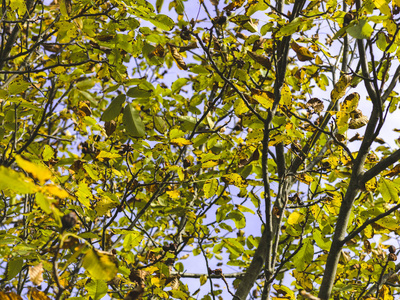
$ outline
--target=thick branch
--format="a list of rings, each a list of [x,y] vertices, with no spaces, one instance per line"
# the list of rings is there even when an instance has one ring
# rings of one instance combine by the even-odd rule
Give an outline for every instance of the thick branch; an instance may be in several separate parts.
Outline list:
[[[397,205],[390,209],[388,211],[377,216],[375,218],[369,219],[362,224],[361,226],[354,230],[343,240],[343,245],[352,239],[361,232],[369,225],[374,223],[379,220],[389,215],[393,212],[399,209],[400,209],[400,204]]]
[[[366,182],[367,182],[376,176],[381,172],[386,169],[391,165],[400,160],[400,149],[399,149],[393,153],[389,156],[384,159],[383,159],[362,175],[359,181],[359,186],[360,188],[364,188]]]

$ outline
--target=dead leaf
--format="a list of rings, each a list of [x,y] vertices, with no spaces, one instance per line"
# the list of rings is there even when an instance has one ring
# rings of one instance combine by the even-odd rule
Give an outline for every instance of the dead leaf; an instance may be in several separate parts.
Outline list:
[[[366,125],[368,122],[369,121],[367,117],[362,115],[360,118],[355,119],[351,119],[349,123],[349,128],[352,129],[358,129]]]
[[[150,59],[155,56],[158,57],[164,57],[165,55],[165,51],[163,46],[159,44],[158,44],[154,50],[148,55],[149,59]]]
[[[271,69],[271,63],[269,58],[265,56],[261,55],[251,51],[248,51],[247,54],[255,61],[267,69]]]
[[[179,69],[187,70],[187,68],[186,64],[183,60],[183,58],[181,54],[179,52],[176,46],[173,45],[168,43],[167,46],[174,60],[178,66]]]
[[[37,286],[41,284],[43,281],[43,267],[42,263],[37,264],[39,265],[29,267],[29,276],[30,280],[33,284]]]
[[[297,43],[293,41],[291,44],[291,48],[295,51],[299,60],[303,62],[304,61],[308,61],[314,59],[314,55],[306,48],[298,45]]]
[[[315,112],[322,112],[324,108],[323,102],[320,99],[316,98],[312,98],[307,102],[306,107],[312,108],[314,111]]]

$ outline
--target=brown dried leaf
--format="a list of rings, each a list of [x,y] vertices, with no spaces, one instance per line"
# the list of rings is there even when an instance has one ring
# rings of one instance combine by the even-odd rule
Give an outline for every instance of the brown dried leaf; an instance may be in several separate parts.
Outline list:
[[[174,60],[178,66],[179,69],[187,70],[187,67],[184,61],[182,56],[179,52],[176,46],[173,45],[168,43],[167,46]]]
[[[228,6],[224,7],[224,10],[227,11],[233,11],[239,8],[244,4],[245,0],[233,0]]]
[[[310,107],[314,109],[315,112],[319,112],[323,111],[324,107],[323,103],[320,99],[316,98],[312,98],[307,102],[306,107]]]
[[[145,281],[145,277],[149,275],[149,272],[142,270],[131,270],[131,272],[129,276],[129,279],[133,282],[137,282],[135,283],[141,284]]]
[[[292,42],[291,44],[291,48],[295,51],[299,61],[308,61],[314,59],[314,55],[305,47],[299,46],[296,42]]]
[[[165,50],[163,46],[159,44],[156,47],[148,56],[150,59],[155,56],[158,57],[164,57],[165,55]]]
[[[50,300],[50,299],[44,292],[40,291],[35,288],[32,288],[28,293],[28,297],[33,300]]]
[[[369,121],[367,117],[366,116],[362,116],[359,118],[355,119],[351,119],[349,123],[349,128],[352,129],[358,129],[366,125],[368,122]]]
[[[29,276],[30,280],[33,284],[37,286],[41,284],[43,281],[43,267],[42,263],[37,264],[39,265],[29,267]]]
[[[266,41],[266,39],[261,37],[259,39],[254,42],[252,49],[253,52],[258,50],[259,49],[263,49],[263,46]]]
[[[271,69],[271,63],[269,58],[265,56],[257,54],[257,53],[250,51],[248,51],[247,54],[255,61],[267,69]]]

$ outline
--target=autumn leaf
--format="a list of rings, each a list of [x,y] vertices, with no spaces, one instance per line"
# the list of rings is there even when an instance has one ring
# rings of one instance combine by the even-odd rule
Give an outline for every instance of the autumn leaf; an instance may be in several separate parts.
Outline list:
[[[183,59],[182,55],[180,54],[177,47],[173,45],[168,43],[167,46],[171,54],[179,69],[183,70],[187,70],[187,68],[186,64]]]
[[[252,51],[248,51],[247,53],[251,58],[262,66],[269,70],[272,66],[269,58],[263,55],[258,54]]]
[[[114,278],[117,272],[116,260],[111,254],[90,249],[86,254],[83,259],[83,266],[88,272],[91,278],[97,280],[101,280],[108,281]]]
[[[30,280],[33,284],[37,286],[42,284],[41,283],[43,282],[43,264],[41,263],[37,264],[39,265],[29,267],[29,276]]]
[[[297,43],[293,41],[291,44],[291,48],[295,51],[300,62],[301,61],[308,61],[314,59],[314,55],[306,48],[298,45]]]

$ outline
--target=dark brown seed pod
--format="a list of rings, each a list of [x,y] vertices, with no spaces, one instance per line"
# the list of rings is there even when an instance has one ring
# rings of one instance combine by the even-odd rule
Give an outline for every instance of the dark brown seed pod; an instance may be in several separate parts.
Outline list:
[[[71,212],[65,215],[61,218],[62,223],[62,227],[65,231],[66,230],[73,228],[76,225],[77,221],[77,216],[75,212]]]
[[[354,15],[351,13],[346,13],[344,17],[344,24],[346,25],[348,24],[354,19]]]
[[[397,256],[393,253],[389,253],[388,260],[391,261],[396,261],[397,260]]]
[[[396,247],[392,245],[388,248],[388,249],[390,253],[395,253],[396,249]]]

